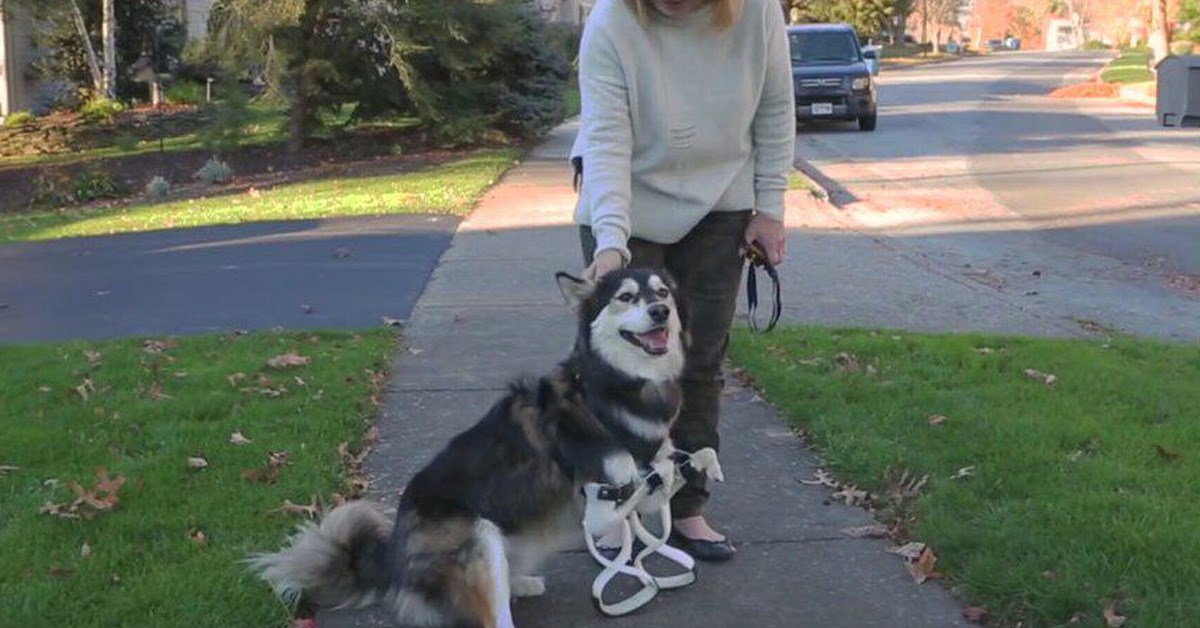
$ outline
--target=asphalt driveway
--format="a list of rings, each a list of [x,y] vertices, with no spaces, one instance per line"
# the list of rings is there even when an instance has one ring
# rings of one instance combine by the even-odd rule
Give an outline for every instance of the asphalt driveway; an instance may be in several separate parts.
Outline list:
[[[157,334],[198,334],[238,330],[340,328],[360,328],[381,324],[381,317],[406,318],[448,244],[460,219],[448,216],[408,215],[386,217],[265,223],[178,230],[0,246],[0,343],[79,339],[98,339]]]

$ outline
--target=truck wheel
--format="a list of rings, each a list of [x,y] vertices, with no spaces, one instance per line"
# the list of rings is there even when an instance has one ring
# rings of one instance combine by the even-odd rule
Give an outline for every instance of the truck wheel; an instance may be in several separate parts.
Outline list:
[[[858,124],[860,131],[868,132],[876,130],[877,116],[874,114],[867,116],[858,117]]]

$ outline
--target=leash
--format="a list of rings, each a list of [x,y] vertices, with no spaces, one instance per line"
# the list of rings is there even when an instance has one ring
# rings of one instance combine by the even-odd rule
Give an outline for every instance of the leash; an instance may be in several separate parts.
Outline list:
[[[747,262],[746,286],[748,318],[750,329],[755,332],[768,333],[773,330],[781,317],[782,309],[780,280],[776,269],[769,261],[765,252],[758,243],[754,242],[746,250],[745,255]],[[757,320],[758,298],[756,269],[761,267],[772,281],[774,297],[771,314],[766,327],[760,330]]]
[[[592,584],[593,604],[602,614],[614,617],[631,613],[651,601],[659,591],[683,587],[695,582],[695,559],[685,552],[666,544],[671,532],[670,499],[685,485],[688,477],[701,474],[717,481],[724,480],[714,449],[706,448],[691,454],[677,450],[666,458],[652,462],[646,473],[634,481],[622,486],[612,486],[593,483],[583,487],[586,500],[584,522],[585,543],[590,553],[602,568]],[[621,574],[632,576],[642,587],[624,599],[606,604],[603,595],[611,581]],[[615,527],[620,531],[621,546],[616,557],[610,560],[604,556],[596,545],[596,540]],[[681,568],[682,572],[672,575],[651,574],[643,562],[652,555],[657,555]],[[661,534],[655,535],[642,523],[641,514],[658,515]],[[635,538],[644,545],[635,555],[633,551]]]

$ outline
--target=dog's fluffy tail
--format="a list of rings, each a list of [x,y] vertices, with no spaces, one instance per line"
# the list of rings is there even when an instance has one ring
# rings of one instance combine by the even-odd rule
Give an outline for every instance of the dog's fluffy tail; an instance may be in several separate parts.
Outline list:
[[[337,507],[328,513],[319,524],[305,523],[279,552],[252,556],[248,561],[251,569],[272,586],[278,596],[293,609],[301,602],[319,607],[365,606],[375,603],[390,585],[386,562],[387,541],[393,527],[391,520],[375,505],[365,501],[352,501]]]

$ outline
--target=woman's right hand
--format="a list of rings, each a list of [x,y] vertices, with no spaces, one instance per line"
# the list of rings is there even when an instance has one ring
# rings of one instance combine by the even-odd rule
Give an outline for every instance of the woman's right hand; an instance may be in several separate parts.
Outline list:
[[[624,264],[624,259],[620,252],[615,249],[605,249],[600,251],[596,252],[592,264],[585,269],[583,274],[585,279],[593,282],[597,282],[604,276],[610,272],[623,268]]]

